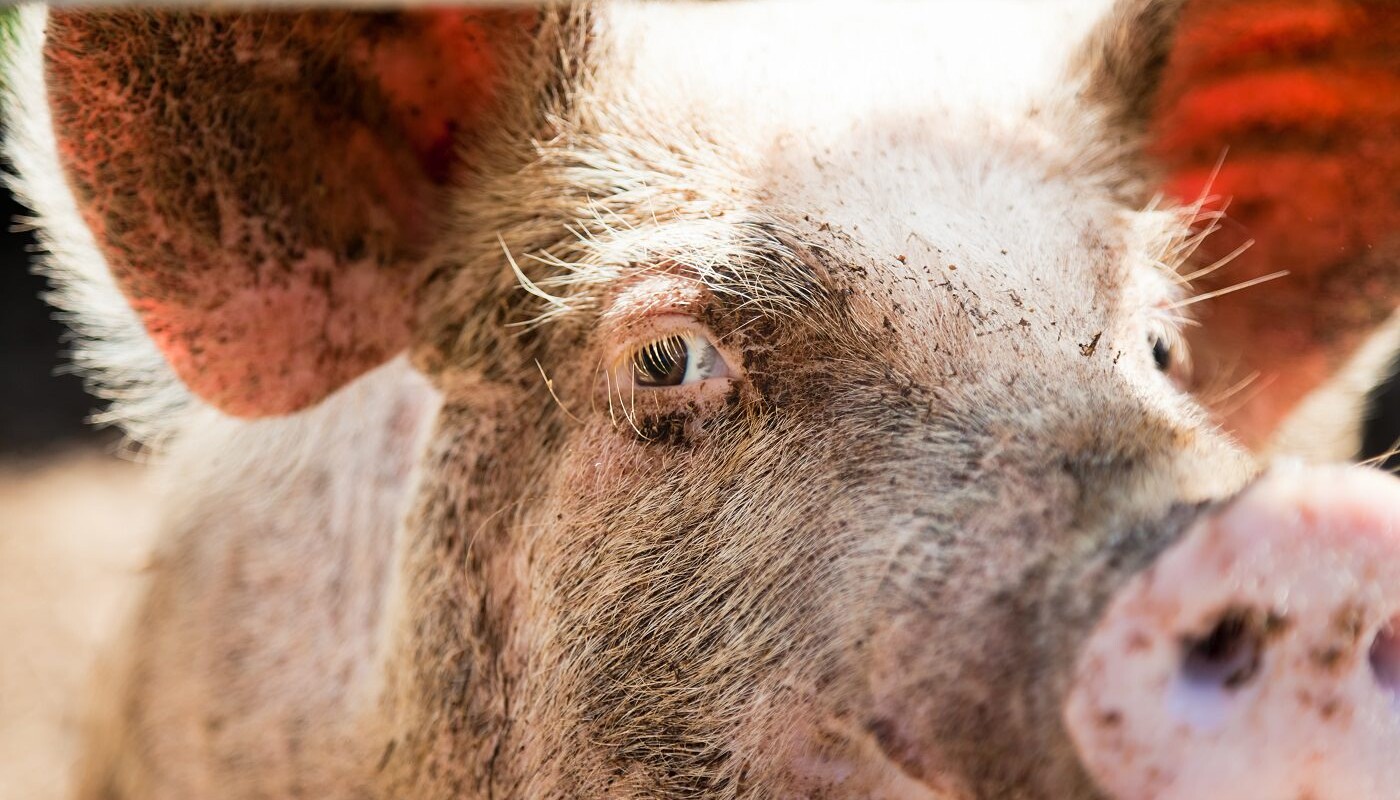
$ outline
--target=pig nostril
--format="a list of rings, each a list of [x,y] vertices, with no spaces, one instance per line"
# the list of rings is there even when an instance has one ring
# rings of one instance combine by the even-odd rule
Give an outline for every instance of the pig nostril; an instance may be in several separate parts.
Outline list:
[[[1187,639],[1182,674],[1186,682],[1199,688],[1235,690],[1247,684],[1258,672],[1263,652],[1264,627],[1258,620],[1259,614],[1235,608],[1225,613],[1210,632],[1200,639]]]
[[[1287,626],[1287,619],[1276,613],[1240,606],[1226,609],[1204,635],[1184,638],[1181,643],[1182,653],[1179,675],[1171,684],[1167,698],[1169,711],[1177,720],[1199,731],[1218,731],[1238,708],[1230,701],[1230,695],[1240,690],[1256,678],[1262,669],[1264,651],[1269,641]]]
[[[1369,657],[1371,668],[1376,677],[1378,683],[1400,701],[1400,616],[1392,619],[1378,633],[1370,648]]]

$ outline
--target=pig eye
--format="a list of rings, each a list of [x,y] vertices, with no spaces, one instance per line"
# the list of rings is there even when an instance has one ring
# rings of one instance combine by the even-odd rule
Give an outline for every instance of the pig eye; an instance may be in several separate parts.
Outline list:
[[[1182,334],[1182,325],[1191,325],[1189,319],[1173,318],[1163,312],[1156,312],[1148,319],[1147,330],[1147,345],[1152,354],[1152,365],[1180,388],[1184,387],[1191,374],[1191,353]]]
[[[1184,380],[1190,372],[1189,354],[1180,332],[1174,327],[1163,324],[1150,333],[1148,339],[1154,364],[1158,371],[1171,377],[1178,382]]]
[[[1174,354],[1172,344],[1166,336],[1158,334],[1151,337],[1152,353],[1155,365],[1159,371],[1166,372],[1170,371],[1174,363]]]
[[[672,334],[652,340],[634,350],[628,360],[628,368],[633,385],[640,388],[660,388],[686,385],[712,378],[725,377],[728,373],[727,365],[711,342],[700,333],[687,331]]]

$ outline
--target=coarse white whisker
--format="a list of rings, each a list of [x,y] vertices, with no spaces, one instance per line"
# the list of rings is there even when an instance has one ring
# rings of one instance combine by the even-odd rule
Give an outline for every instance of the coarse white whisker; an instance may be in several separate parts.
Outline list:
[[[1226,255],[1207,266],[1180,277],[1183,283],[1189,283],[1217,271],[1230,263],[1255,244],[1255,239],[1249,239]]]
[[[1215,406],[1222,416],[1228,417],[1242,409],[1265,390],[1270,382],[1262,379],[1262,374],[1256,371],[1246,376],[1232,385],[1221,391],[1211,393],[1209,405]]]
[[[1217,290],[1194,296],[1167,306],[1168,311],[1185,307],[1226,295],[1286,276],[1290,274],[1288,270],[1282,270],[1245,281]]]
[[[559,309],[567,309],[569,304],[563,299],[549,294],[536,285],[520,268],[501,235],[497,233],[497,240],[520,286],[530,294],[543,300],[552,306]]]
[[[1379,454],[1363,460],[1359,461],[1357,465],[1368,467],[1379,467],[1392,458],[1400,454],[1400,438],[1397,438],[1388,449]],[[1393,471],[1400,472],[1400,464],[1391,470]]]
[[[548,377],[542,365],[537,358],[534,361],[539,371],[549,393],[558,407],[572,420],[577,423],[582,424],[583,421],[571,412],[558,396],[554,389],[554,381]]]

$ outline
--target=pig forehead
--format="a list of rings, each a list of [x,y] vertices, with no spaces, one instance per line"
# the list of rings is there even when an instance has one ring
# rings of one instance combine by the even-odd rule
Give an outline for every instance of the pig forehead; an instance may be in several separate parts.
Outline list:
[[[856,119],[902,114],[923,109],[950,112],[973,108],[1016,115],[1031,101],[1053,92],[1063,83],[1064,67],[1074,43],[1082,40],[1108,0],[1071,0],[1049,3],[1038,0],[953,0],[929,3],[894,0],[761,0],[742,3],[678,2],[623,4],[612,7],[621,67],[614,73],[630,93],[655,97],[660,105],[683,105],[687,113],[742,138],[761,141],[795,128],[842,128]]]
[[[715,132],[723,147],[731,149],[754,208],[841,231],[847,259],[876,296],[911,307],[932,307],[945,297],[936,288],[950,265],[961,270],[957,282],[980,298],[1036,295],[1041,306],[1100,307],[1105,289],[1121,284],[1122,212],[1086,182],[1077,185],[1073,164],[1081,154],[1066,117],[1063,69],[1070,43],[1079,40],[1102,4],[999,0],[935,3],[862,3],[857,14],[849,3],[807,1],[647,5],[622,13],[622,49],[633,59],[620,80],[648,106],[684,110],[692,123]]]
[[[895,342],[870,340],[883,356],[912,376],[945,372],[950,361],[967,368],[984,361],[1010,372],[1027,363],[1082,365],[1085,348],[1106,334],[1110,340],[1129,329],[1142,310],[1163,295],[1155,276],[1130,269],[1131,226],[1122,222],[1123,211],[1076,196],[1072,188],[1026,178],[1011,165],[959,171],[941,177],[953,185],[938,185],[932,169],[890,174],[873,184],[844,171],[859,172],[862,159],[851,156],[827,181],[810,184],[794,178],[773,190],[787,193],[784,204],[806,202],[813,211],[801,215],[813,238],[826,248],[825,268],[840,272],[835,282],[851,287],[848,309],[864,331],[890,331]]]
[[[1135,243],[1134,216],[1100,191],[1070,178],[1061,160],[1019,132],[1009,133],[974,124],[971,130],[950,134],[931,126],[926,118],[903,118],[862,123],[838,139],[797,142],[775,150],[761,171],[765,183],[757,192],[759,204],[800,216],[804,222],[840,232],[832,252],[852,265],[857,279],[896,299],[921,305],[946,296],[949,283],[980,297],[1014,296],[1046,306],[1078,309],[1078,314],[1112,307],[1133,281],[1127,252]]]

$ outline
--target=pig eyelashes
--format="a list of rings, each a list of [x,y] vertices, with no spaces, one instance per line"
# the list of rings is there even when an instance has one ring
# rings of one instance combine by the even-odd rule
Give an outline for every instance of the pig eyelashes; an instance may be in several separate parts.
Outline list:
[[[697,383],[708,379],[728,376],[727,364],[709,339],[702,334],[692,331],[682,331],[655,338],[634,349],[627,361],[627,374],[632,386],[639,388],[665,388]]]

